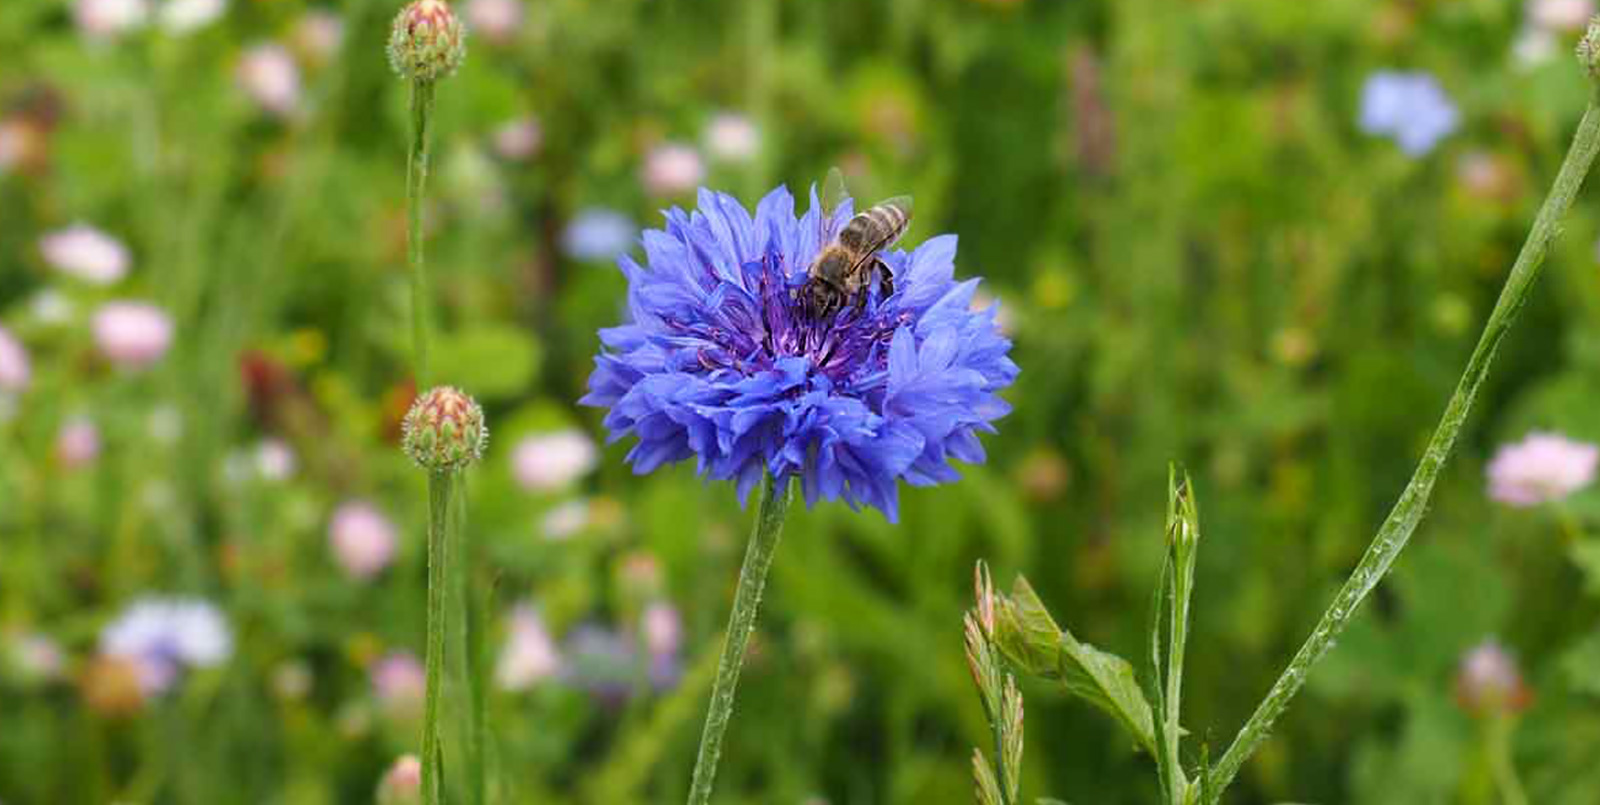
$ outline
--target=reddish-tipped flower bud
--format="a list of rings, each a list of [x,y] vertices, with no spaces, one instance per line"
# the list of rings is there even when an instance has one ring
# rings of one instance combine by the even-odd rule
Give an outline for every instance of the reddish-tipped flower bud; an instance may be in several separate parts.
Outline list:
[[[453,471],[463,469],[479,460],[486,445],[488,436],[481,407],[469,396],[454,387],[443,386],[434,388],[415,401],[403,422],[403,449],[419,466],[432,471]]]
[[[451,75],[464,60],[466,48],[465,30],[444,0],[415,0],[403,8],[394,21],[388,48],[390,64],[400,77],[407,80],[434,81]]]

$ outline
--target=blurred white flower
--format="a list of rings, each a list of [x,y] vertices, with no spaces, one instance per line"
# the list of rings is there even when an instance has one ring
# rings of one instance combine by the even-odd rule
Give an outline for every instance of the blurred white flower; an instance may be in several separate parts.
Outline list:
[[[57,435],[55,449],[57,459],[66,469],[79,469],[91,463],[99,456],[101,444],[98,428],[92,421],[86,418],[78,417],[69,420],[63,424]]]
[[[291,117],[298,112],[301,98],[301,88],[299,68],[288,50],[277,43],[262,43],[249,48],[240,59],[237,70],[237,79],[242,90],[264,110],[273,115],[283,118]]]
[[[310,9],[302,16],[294,28],[293,39],[297,48],[315,64],[327,63],[337,55],[344,38],[344,22],[340,16],[324,9]]]
[[[46,262],[63,273],[96,285],[108,285],[116,282],[126,275],[130,262],[129,252],[124,244],[100,230],[84,224],[77,224],[44,235],[39,242],[39,250]]]
[[[31,376],[31,366],[27,352],[19,340],[0,325],[0,393],[18,393],[26,389],[29,384]]]
[[[61,679],[65,666],[65,656],[59,644],[47,635],[35,632],[16,635],[9,640],[7,646],[10,663],[25,680],[37,682],[52,681]]]
[[[143,302],[117,301],[103,304],[93,316],[92,329],[95,341],[101,353],[113,363],[124,369],[134,370],[147,368],[161,359],[170,347],[173,336],[173,324],[167,313],[154,306]]]
[[[149,13],[146,0],[77,0],[73,9],[74,20],[80,32],[91,40],[104,40],[111,39],[145,24]]]
[[[1555,35],[1546,29],[1532,26],[1525,26],[1518,33],[1513,43],[1512,54],[1514,62],[1520,67],[1527,69],[1547,63],[1557,55],[1558,45]]]
[[[396,651],[385,655],[374,663],[369,672],[371,683],[375,694],[380,703],[391,716],[407,718],[417,715],[422,704],[426,685],[426,674],[423,665],[413,654],[403,651]]]
[[[567,429],[524,438],[514,449],[512,459],[514,476],[520,486],[529,491],[549,491],[563,488],[594,469],[598,460],[598,451],[592,439],[581,430]]]
[[[1529,22],[1533,25],[1550,31],[1567,32],[1582,30],[1595,14],[1595,5],[1593,0],[1530,0],[1525,7]]]
[[[755,124],[747,117],[736,113],[723,112],[715,115],[708,124],[704,137],[704,144],[707,152],[714,159],[727,162],[741,163],[750,161],[758,154],[761,147],[761,134]]]
[[[679,143],[667,142],[653,148],[646,156],[642,174],[642,180],[646,190],[653,196],[668,197],[689,193],[698,187],[705,178],[705,167],[699,154],[693,147]]]
[[[516,606],[510,614],[507,641],[496,668],[496,681],[501,688],[510,691],[524,690],[553,675],[560,669],[561,661],[558,650],[537,610],[527,605]]]
[[[658,657],[675,655],[681,647],[683,636],[683,624],[678,610],[669,603],[657,602],[647,606],[642,616],[642,630],[647,649],[652,656]]]
[[[175,406],[168,404],[163,404],[154,408],[147,417],[146,426],[147,432],[151,439],[163,445],[170,445],[175,443],[182,434],[182,416],[180,412]]]
[[[258,476],[264,480],[278,482],[286,480],[292,476],[297,468],[297,459],[293,448],[282,439],[271,437],[262,440],[256,447],[254,455],[254,467]]]
[[[1593,482],[1600,459],[1600,448],[1593,444],[1578,442],[1554,433],[1532,432],[1520,442],[1504,445],[1498,451],[1487,467],[1490,498],[1514,507],[1529,507],[1560,500]]]
[[[576,260],[597,262],[614,260],[632,247],[639,237],[639,228],[629,217],[619,212],[605,208],[591,207],[579,211],[567,226],[562,237],[562,248],[567,255]]]
[[[590,517],[590,503],[586,500],[578,499],[564,502],[551,508],[541,520],[540,529],[546,539],[557,541],[565,540],[579,533],[588,525]]]
[[[495,44],[505,44],[514,39],[523,22],[524,11],[520,0],[469,0],[465,9],[465,18],[470,31]]]
[[[69,322],[75,313],[75,307],[69,298],[62,292],[53,288],[46,288],[34,294],[29,301],[28,306],[29,313],[36,322],[46,325],[60,325]]]
[[[131,662],[137,670],[140,686],[147,695],[168,690],[180,673],[187,668],[207,668],[222,665],[231,655],[233,646],[231,630],[223,616],[212,604],[200,599],[177,597],[150,597],[135,602],[101,632],[99,646],[102,654]]]
[[[536,155],[542,143],[542,130],[537,119],[530,116],[510,121],[500,126],[493,134],[493,146],[496,154],[506,160],[516,162],[524,161]]]
[[[372,504],[362,501],[351,501],[341,505],[330,518],[329,537],[334,554],[341,566],[352,576],[359,579],[370,579],[389,565],[394,556],[397,540],[395,525]]]
[[[205,26],[217,20],[226,12],[227,0],[165,0],[159,11],[159,20],[163,29],[172,34],[185,34]]]

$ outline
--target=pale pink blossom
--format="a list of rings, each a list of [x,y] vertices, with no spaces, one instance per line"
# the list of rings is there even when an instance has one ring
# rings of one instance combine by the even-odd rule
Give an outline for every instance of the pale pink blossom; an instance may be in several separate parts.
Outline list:
[[[277,43],[262,43],[249,48],[241,58],[237,70],[237,79],[242,90],[265,111],[280,118],[293,117],[299,110],[301,95],[301,84],[299,67],[288,50]]]
[[[110,40],[146,24],[149,10],[146,0],[77,0],[73,8],[74,21],[81,33],[90,40]]]
[[[510,614],[507,641],[497,664],[496,683],[503,689],[511,691],[525,690],[539,682],[552,676],[560,669],[561,661],[559,652],[538,611],[531,606],[519,605]]]
[[[524,161],[536,155],[542,144],[542,130],[537,119],[530,116],[510,121],[500,126],[493,134],[493,146],[496,154],[506,160],[516,162]]]
[[[642,616],[642,628],[645,644],[650,654],[657,657],[675,655],[681,647],[683,636],[683,623],[678,610],[669,603],[657,602],[647,606]]]
[[[410,805],[421,802],[421,789],[422,767],[417,755],[407,754],[397,758],[380,780],[376,793],[377,805]]]
[[[423,665],[412,653],[401,651],[389,653],[376,661],[370,669],[369,674],[375,695],[386,711],[397,717],[410,717],[418,714],[425,693],[426,675]]]
[[[197,30],[216,21],[226,12],[227,0],[164,0],[160,8],[159,17],[162,28],[169,33],[181,35]]]
[[[761,134],[756,125],[746,116],[724,111],[714,116],[707,126],[704,138],[705,148],[713,159],[726,162],[739,163],[748,162],[758,154],[761,146]]]
[[[592,439],[582,431],[574,428],[525,438],[514,448],[512,459],[514,477],[523,488],[532,491],[549,491],[563,488],[592,471],[598,462],[598,451]]]
[[[130,263],[129,251],[124,244],[102,231],[84,224],[76,224],[47,234],[39,240],[39,250],[46,262],[61,272],[92,284],[105,286],[117,282],[127,273]]]
[[[144,302],[118,301],[104,304],[94,314],[92,324],[94,339],[101,353],[114,364],[125,369],[134,370],[148,368],[163,357],[171,345],[173,337],[173,325],[169,316],[159,308]]]
[[[1479,714],[1497,711],[1515,711],[1523,709],[1530,703],[1531,695],[1525,684],[1515,661],[1498,642],[1491,638],[1484,641],[1466,653],[1461,660],[1456,679],[1456,691],[1458,702],[1468,711]]]
[[[1592,444],[1575,441],[1554,433],[1532,432],[1519,442],[1501,446],[1487,468],[1490,496],[1497,501],[1516,507],[1528,507],[1560,500],[1593,482],[1600,459],[1600,449]]]
[[[1529,22],[1533,25],[1546,30],[1560,32],[1569,32],[1583,29],[1596,12],[1593,0],[1531,0],[1526,7]]]
[[[321,64],[335,58],[344,40],[344,22],[340,16],[324,9],[313,9],[307,11],[295,26],[293,37],[294,43],[301,53],[314,64]]]
[[[10,662],[25,680],[44,682],[57,680],[62,677],[66,664],[65,655],[59,644],[49,636],[39,633],[28,633],[15,636],[9,641],[8,650]]]
[[[668,142],[655,147],[646,156],[642,177],[646,190],[653,195],[663,197],[682,195],[692,191],[705,179],[705,167],[699,154],[694,148],[680,143]]]
[[[264,480],[278,482],[286,480],[292,476],[298,467],[298,460],[293,447],[280,438],[268,437],[257,444],[254,454],[254,468],[258,476]]]
[[[524,10],[520,0],[469,0],[465,9],[465,18],[470,31],[495,44],[505,44],[515,39],[524,19]]]
[[[19,340],[3,327],[0,327],[0,393],[17,393],[26,389],[31,379],[31,366],[27,352]]]
[[[330,518],[329,537],[335,557],[348,574],[359,579],[369,579],[378,574],[390,564],[394,556],[397,539],[395,526],[384,514],[371,504],[363,501],[351,501],[340,506]]]
[[[98,427],[89,419],[80,417],[72,419],[63,424],[57,435],[55,446],[55,453],[58,461],[67,469],[78,469],[86,466],[96,460],[100,454],[101,444]]]

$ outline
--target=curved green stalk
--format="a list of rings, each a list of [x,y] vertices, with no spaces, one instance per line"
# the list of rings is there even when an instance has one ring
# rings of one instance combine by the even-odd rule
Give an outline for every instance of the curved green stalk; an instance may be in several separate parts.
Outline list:
[[[756,524],[743,562],[693,774],[688,801],[691,805],[706,805],[710,800],[724,732],[731,717],[737,684],[749,639],[755,626],[765,583],[780,536],[791,493],[788,481],[780,490],[777,481],[769,476],[765,480]]]
[[[430,298],[424,258],[423,201],[428,172],[432,113],[434,100],[434,85],[431,81],[413,80],[410,103],[411,119],[411,140],[408,158],[407,185],[407,244],[412,303],[412,318],[414,366],[419,393],[429,387],[428,345],[431,332],[431,312],[428,302]]]
[[[1526,303],[1551,242],[1559,234],[1561,217],[1566,213],[1600,149],[1600,93],[1592,90],[1587,108],[1556,179],[1537,216],[1474,351],[1415,472],[1361,560],[1310,635],[1208,776],[1214,802],[1234,779],[1243,764],[1268,736],[1272,725],[1304,683],[1312,667],[1326,654],[1367,596],[1385,576],[1424,515],[1438,473],[1453,448],[1500,343]]]
[[[443,801],[443,758],[440,729],[441,698],[447,625],[445,621],[447,584],[450,559],[451,502],[455,475],[449,471],[434,471],[429,474],[429,524],[427,536],[428,581],[426,626],[427,634],[425,665],[426,674],[423,735],[422,780],[423,800],[426,805],[440,805]]]

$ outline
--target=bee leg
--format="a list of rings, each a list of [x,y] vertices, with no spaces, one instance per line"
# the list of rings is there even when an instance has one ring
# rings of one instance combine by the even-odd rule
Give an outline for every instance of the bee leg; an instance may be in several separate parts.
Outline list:
[[[880,278],[882,298],[887,298],[893,295],[895,291],[893,276],[888,266],[882,259],[878,259],[876,263],[876,268]]]

